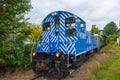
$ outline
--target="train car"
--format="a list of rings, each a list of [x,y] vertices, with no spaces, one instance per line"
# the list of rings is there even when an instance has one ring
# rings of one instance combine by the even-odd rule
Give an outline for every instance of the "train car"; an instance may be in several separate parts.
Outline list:
[[[99,52],[99,48],[100,49],[106,45],[104,38],[106,36],[102,35],[94,34],[95,40],[98,46],[97,50],[98,49]]]
[[[36,46],[36,52],[32,54],[32,66],[35,73],[41,73],[46,75],[51,74],[58,74],[62,76],[68,75],[70,73],[77,67],[77,64],[81,62],[87,56],[89,52],[97,49],[98,47],[98,45],[95,38],[94,34],[91,33],[86,30],[86,22],[79,17],[69,12],[63,11],[57,11],[50,13],[42,22],[42,29],[43,31],[42,36],[40,39],[40,43],[37,43]]]

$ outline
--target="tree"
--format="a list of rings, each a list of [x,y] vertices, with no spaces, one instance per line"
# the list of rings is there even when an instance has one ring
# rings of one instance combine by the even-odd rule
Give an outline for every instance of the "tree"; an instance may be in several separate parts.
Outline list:
[[[31,25],[32,32],[29,36],[28,38],[31,40],[33,45],[32,44],[31,51],[31,55],[34,49],[35,44],[35,40],[37,40],[39,43],[40,39],[40,38],[42,34],[42,30],[41,25]]]
[[[25,66],[30,64],[30,55],[29,57],[31,46],[32,46],[31,44],[25,45],[24,41],[26,41],[26,38],[27,40],[29,34],[31,33],[31,29],[27,26],[23,27],[18,28],[16,34],[12,34],[15,36],[16,36],[14,40],[13,39],[9,39],[4,41],[0,41],[2,42],[2,46],[0,46],[1,47],[0,50],[1,51],[0,54],[0,68],[1,66],[5,68],[8,67],[6,68],[11,68],[11,67],[13,68],[22,66],[24,68]]]
[[[104,27],[104,29],[103,33],[108,36],[115,34],[117,34],[117,31],[118,29],[115,23],[113,21],[109,23]]]
[[[112,42],[116,41],[116,39],[118,35],[118,31],[119,31],[115,23],[113,21],[109,23],[104,27],[103,34],[108,37],[105,38],[105,39],[107,42],[105,43],[114,43]]]
[[[98,34],[99,32],[98,26],[97,28],[96,25],[92,25],[91,31],[89,32],[93,33]]]
[[[108,36],[106,40],[107,42],[105,43],[109,43],[113,44],[114,42],[115,40],[116,42],[117,36],[116,34],[111,34],[113,35]]]
[[[30,0],[0,0],[0,36],[3,40],[4,39],[8,38],[9,35],[7,34],[11,34],[9,33],[14,32],[15,28],[17,28],[21,26],[25,21],[26,19],[24,17],[25,14],[29,11],[31,7]]]
[[[117,32],[118,36],[120,36],[120,27]]]
[[[42,30],[41,25],[31,25],[32,32],[29,36],[29,39],[33,41],[36,40],[40,39],[40,38],[42,34]]]
[[[26,29],[24,28],[28,26],[26,24],[26,20],[27,20],[24,16],[29,10],[30,12],[31,7],[30,0],[0,0],[0,39],[1,37],[0,42],[0,67],[2,66],[7,67],[14,66],[18,66],[22,64],[23,64],[25,63],[21,61],[25,59],[25,57],[24,59],[22,52],[23,54],[23,47],[24,43],[23,42],[30,33],[30,30],[28,28]]]

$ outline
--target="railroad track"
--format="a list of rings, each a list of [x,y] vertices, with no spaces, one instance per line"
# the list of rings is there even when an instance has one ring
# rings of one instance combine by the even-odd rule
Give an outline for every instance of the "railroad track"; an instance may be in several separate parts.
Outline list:
[[[42,75],[36,75],[36,76],[30,79],[31,80],[39,80],[37,79],[41,80],[61,80],[63,79],[57,76],[54,76],[54,79],[53,77],[49,77],[45,78],[40,76]],[[69,75],[73,73],[75,70],[71,70],[73,69],[69,70],[70,72],[70,74]],[[41,78],[42,78],[43,79],[41,79]]]

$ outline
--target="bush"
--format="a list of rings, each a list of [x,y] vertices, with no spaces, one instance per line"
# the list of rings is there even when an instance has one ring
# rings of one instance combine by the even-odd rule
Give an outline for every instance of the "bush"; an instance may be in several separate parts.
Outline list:
[[[110,44],[108,43],[112,44],[116,41],[117,37],[117,35],[115,34],[108,36],[106,41],[108,41],[105,43]]]
[[[109,49],[111,49],[111,46],[112,48],[114,43],[111,44],[110,42],[108,45],[104,47],[101,51],[101,53],[109,53]]]
[[[15,34],[14,35],[15,38],[14,39],[10,38],[9,38],[6,40],[0,40],[0,45],[1,43],[0,48],[0,68],[3,68],[2,72],[3,71],[14,69],[18,67],[25,68],[29,67],[30,65],[30,58],[31,44],[26,44],[25,45],[24,40],[25,42],[28,36],[28,34],[26,34],[28,31],[29,35],[31,33],[29,27],[26,28],[22,27],[21,31],[20,31]],[[22,31],[23,30],[25,31]]]

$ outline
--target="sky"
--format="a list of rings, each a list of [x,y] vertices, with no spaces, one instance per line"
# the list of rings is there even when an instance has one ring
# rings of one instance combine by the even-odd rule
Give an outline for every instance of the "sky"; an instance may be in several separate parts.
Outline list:
[[[41,24],[42,20],[50,13],[56,11],[61,11],[59,10],[66,11],[70,12],[78,16],[83,19],[86,23],[87,27],[87,30],[90,30],[92,26],[92,25],[96,25],[98,28],[102,30],[106,24],[110,22],[110,21],[114,21],[117,25],[118,26],[119,26],[120,16],[120,0],[31,0],[32,7],[33,7],[30,12],[25,16],[31,18],[27,21],[34,24]]]

